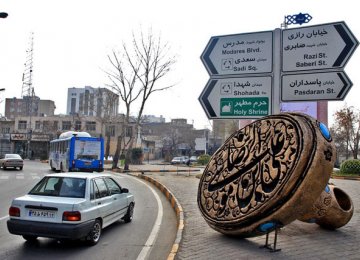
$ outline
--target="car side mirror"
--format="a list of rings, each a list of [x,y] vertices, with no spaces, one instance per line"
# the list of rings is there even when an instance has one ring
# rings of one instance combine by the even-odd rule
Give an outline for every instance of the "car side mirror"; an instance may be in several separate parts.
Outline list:
[[[126,188],[122,188],[121,192],[124,193],[129,193],[129,190]]]

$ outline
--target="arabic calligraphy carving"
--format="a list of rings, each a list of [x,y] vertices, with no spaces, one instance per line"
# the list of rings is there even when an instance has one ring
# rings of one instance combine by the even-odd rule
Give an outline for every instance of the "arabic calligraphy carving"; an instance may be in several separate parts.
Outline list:
[[[292,168],[297,162],[301,152],[299,134],[297,128],[290,122],[283,120],[264,120],[246,127],[239,131],[229,139],[226,144],[216,153],[214,158],[209,164],[202,182],[202,189],[201,200],[205,213],[218,220],[232,221],[242,219],[257,211],[281,189],[286,183]]]
[[[329,179],[335,159],[335,147],[330,134],[325,125],[320,123],[310,116],[299,113],[283,113],[283,114],[267,116],[248,125],[231,135],[212,157],[205,170],[200,180],[197,199],[200,211],[208,224],[213,228],[221,233],[246,237],[260,235],[277,227],[286,225],[303,215],[308,211],[322,192]]]

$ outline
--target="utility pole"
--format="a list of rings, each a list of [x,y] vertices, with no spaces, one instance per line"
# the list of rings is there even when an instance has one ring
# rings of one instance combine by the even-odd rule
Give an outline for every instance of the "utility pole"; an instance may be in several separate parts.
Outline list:
[[[32,116],[34,112],[37,113],[37,105],[34,101],[35,95],[34,88],[32,84],[33,72],[33,45],[34,47],[33,41],[34,37],[32,32],[30,38],[29,47],[26,51],[27,54],[26,57],[25,67],[22,80],[23,82],[21,95],[23,99],[23,104],[25,107],[24,111],[26,111],[26,115],[29,116],[29,123],[27,127],[27,149],[26,147],[27,154],[27,158],[31,159],[31,153],[32,153],[31,149],[32,127]]]
[[[4,12],[0,12],[0,18],[7,18],[8,14],[9,13]]]
[[[4,18],[4,19],[8,17],[8,13],[4,12],[0,12],[0,18]],[[5,91],[5,88],[1,88],[0,91]],[[0,100],[0,104],[2,101],[3,100]]]

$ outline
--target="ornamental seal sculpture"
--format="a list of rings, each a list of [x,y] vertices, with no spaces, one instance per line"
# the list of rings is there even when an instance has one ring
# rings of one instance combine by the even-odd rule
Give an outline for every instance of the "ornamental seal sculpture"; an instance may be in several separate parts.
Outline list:
[[[232,134],[218,150],[214,153],[204,171],[199,183],[197,200],[200,211],[209,226],[222,233],[229,235],[236,235],[245,237],[262,235],[304,216],[310,211],[313,211],[313,206],[324,190],[329,189],[327,185],[332,171],[336,156],[336,150],[329,131],[326,126],[308,115],[297,113],[282,113],[284,114],[273,115],[257,120]]]

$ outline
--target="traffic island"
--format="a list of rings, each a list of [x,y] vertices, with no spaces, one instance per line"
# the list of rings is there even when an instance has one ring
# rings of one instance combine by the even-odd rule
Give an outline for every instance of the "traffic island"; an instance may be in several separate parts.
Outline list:
[[[174,195],[167,187],[153,178],[152,178],[143,174],[146,172],[159,172],[161,171],[149,170],[132,170],[134,171],[129,170],[125,171],[119,168],[117,169],[113,169],[112,171],[120,173],[127,173],[131,175],[142,179],[155,185],[166,197],[175,211],[177,217],[177,221],[178,225],[176,237],[174,243],[170,252],[167,259],[169,260],[173,260],[178,252],[180,243],[182,239],[182,236],[184,228],[184,214],[183,209],[177,198]]]

